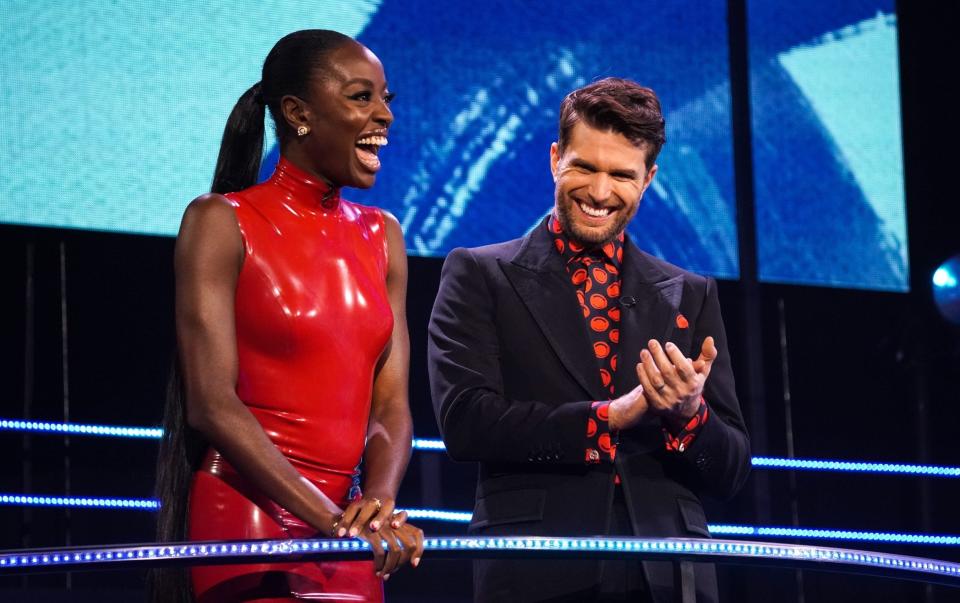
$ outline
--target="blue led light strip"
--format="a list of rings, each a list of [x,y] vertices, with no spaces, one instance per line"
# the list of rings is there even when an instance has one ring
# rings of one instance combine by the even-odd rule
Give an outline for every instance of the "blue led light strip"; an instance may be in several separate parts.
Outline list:
[[[44,496],[0,494],[0,505],[29,506],[81,508],[105,508],[155,510],[159,508],[159,502],[154,499],[107,498],[91,497],[59,496]]]
[[[960,478],[960,467],[912,464],[808,459],[792,459],[776,457],[753,457],[752,466],[759,468],[864,473],[891,474]],[[0,419],[0,430],[48,434],[102,436],[148,439],[159,439],[164,431],[160,427],[130,427]],[[412,443],[413,449],[423,451],[445,451],[443,440],[433,439],[415,438]]]
[[[770,457],[753,457],[752,462],[753,467],[823,471],[920,475],[942,477],[960,477],[960,467],[938,466],[895,463],[860,462],[808,459],[793,459]]]
[[[104,436],[130,438],[153,439],[159,439],[163,432],[162,428],[131,427],[82,424],[0,419],[0,431],[6,430],[10,431],[29,432],[49,434],[76,435]]]
[[[675,559],[743,563],[752,561],[761,564],[839,570],[848,573],[880,574],[886,577],[904,578],[960,586],[960,564],[938,560],[876,552],[776,543],[744,542],[700,539],[585,538],[516,537],[426,538],[424,549],[431,558],[487,558],[524,557]],[[0,574],[30,571],[67,571],[146,567],[158,565],[214,564],[242,559],[247,562],[329,557],[341,559],[369,556],[369,544],[355,539],[310,539],[251,541],[201,542],[59,549],[0,551]]]
[[[960,546],[960,536],[946,535],[823,529],[795,528],[770,526],[766,527],[720,524],[710,524],[708,529],[712,535],[741,536],[751,536],[765,538],[784,537],[788,538],[832,540],[949,546]],[[159,502],[153,499],[35,496],[0,494],[0,505],[99,508],[154,510],[159,509]],[[444,522],[466,524],[470,522],[471,512],[410,508],[405,510],[411,520]]]
[[[413,447],[415,450],[432,451],[445,451],[445,446],[442,440],[436,439],[431,439],[413,438]]]
[[[952,546],[960,546],[960,536],[949,535],[921,534],[823,529],[779,527],[760,527],[737,525],[720,525],[710,524],[709,528],[710,534],[723,535],[752,536],[768,538],[779,537],[806,539],[839,540],[851,541]]]
[[[472,516],[471,512],[452,511],[425,509],[402,509],[408,513],[408,518],[415,520],[424,520],[457,523],[469,523]]]

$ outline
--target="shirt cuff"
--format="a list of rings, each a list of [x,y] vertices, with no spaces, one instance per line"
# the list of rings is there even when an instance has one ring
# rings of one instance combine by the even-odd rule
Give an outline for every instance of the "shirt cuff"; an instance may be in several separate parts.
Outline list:
[[[702,395],[700,399],[700,404],[696,412],[678,432],[674,433],[670,428],[665,425],[662,429],[665,441],[667,451],[684,452],[693,443],[708,419],[709,414],[708,407]]]
[[[610,429],[608,412],[609,402],[592,402],[588,416],[586,433],[585,462],[589,464],[596,464],[602,462],[613,462],[616,454],[616,442]]]

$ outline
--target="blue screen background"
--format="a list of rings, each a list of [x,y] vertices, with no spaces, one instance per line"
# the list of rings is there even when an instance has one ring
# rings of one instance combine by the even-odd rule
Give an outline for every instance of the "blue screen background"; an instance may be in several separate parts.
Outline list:
[[[258,79],[262,61],[277,38],[300,28],[332,28],[356,37],[382,57],[391,88],[398,93],[389,147],[382,151],[383,168],[373,189],[344,191],[347,198],[388,209],[401,220],[411,254],[440,257],[456,246],[475,246],[521,236],[541,220],[554,203],[547,151],[556,138],[557,106],[568,91],[595,79],[611,75],[632,78],[656,90],[663,104],[668,132],[657,175],[629,231],[639,246],[682,267],[723,278],[739,277],[733,168],[726,1],[642,2],[626,11],[621,2],[568,3],[383,1],[238,3],[221,6],[191,2],[34,3],[10,0],[2,14],[0,98],[0,222],[174,236],[186,203],[208,190],[224,123],[237,97]],[[905,290],[907,267],[896,64],[896,22],[890,2],[853,2],[837,7],[819,1],[796,8],[763,2],[748,2],[755,180],[760,274],[763,280]],[[827,85],[854,66],[862,76],[845,89]],[[265,149],[264,175],[271,170],[277,151],[272,136]],[[862,111],[864,90],[884,100]],[[880,36],[857,36],[850,27],[879,32]]]
[[[906,292],[909,284],[899,94],[896,17],[892,0],[852,0],[841,2],[774,3],[757,0],[748,3],[753,148],[759,277],[764,281],[871,288]]]
[[[391,88],[398,93],[390,145],[382,154],[384,167],[373,190],[350,192],[353,199],[387,208],[400,219],[412,254],[443,255],[456,246],[476,246],[520,236],[537,224],[553,205],[553,186],[549,170],[549,146],[557,137],[558,106],[567,92],[592,80],[613,75],[634,79],[656,90],[664,106],[668,141],[659,158],[660,169],[629,231],[646,250],[696,271],[732,278],[739,276],[735,215],[725,1],[652,3],[643,11],[624,11],[621,2],[607,1],[563,5],[563,10],[547,10],[535,3],[519,9],[516,2],[444,3],[418,0],[383,4],[358,39],[384,57]]]

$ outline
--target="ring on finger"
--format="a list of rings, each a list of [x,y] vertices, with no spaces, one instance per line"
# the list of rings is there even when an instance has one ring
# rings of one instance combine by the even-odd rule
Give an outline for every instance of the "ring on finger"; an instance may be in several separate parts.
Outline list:
[[[382,508],[382,501],[378,498],[375,497],[372,499],[376,506],[376,512],[379,512]]]

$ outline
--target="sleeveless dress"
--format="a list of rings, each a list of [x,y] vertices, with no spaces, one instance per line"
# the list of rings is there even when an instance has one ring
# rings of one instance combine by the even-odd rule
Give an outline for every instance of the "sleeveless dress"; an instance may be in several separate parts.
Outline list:
[[[338,193],[282,158],[270,180],[227,197],[234,207],[243,240],[245,255],[236,290],[236,327],[239,368],[236,392],[290,463],[341,507],[359,495],[359,467],[365,444],[375,367],[392,333],[393,317],[386,290],[387,243],[382,212],[340,199]],[[192,569],[193,590],[198,602],[310,600],[337,601],[383,601],[382,581],[374,575],[373,561],[313,562],[209,566]],[[190,505],[189,536],[191,540],[307,538],[317,532],[253,488],[211,447],[192,481]]]

